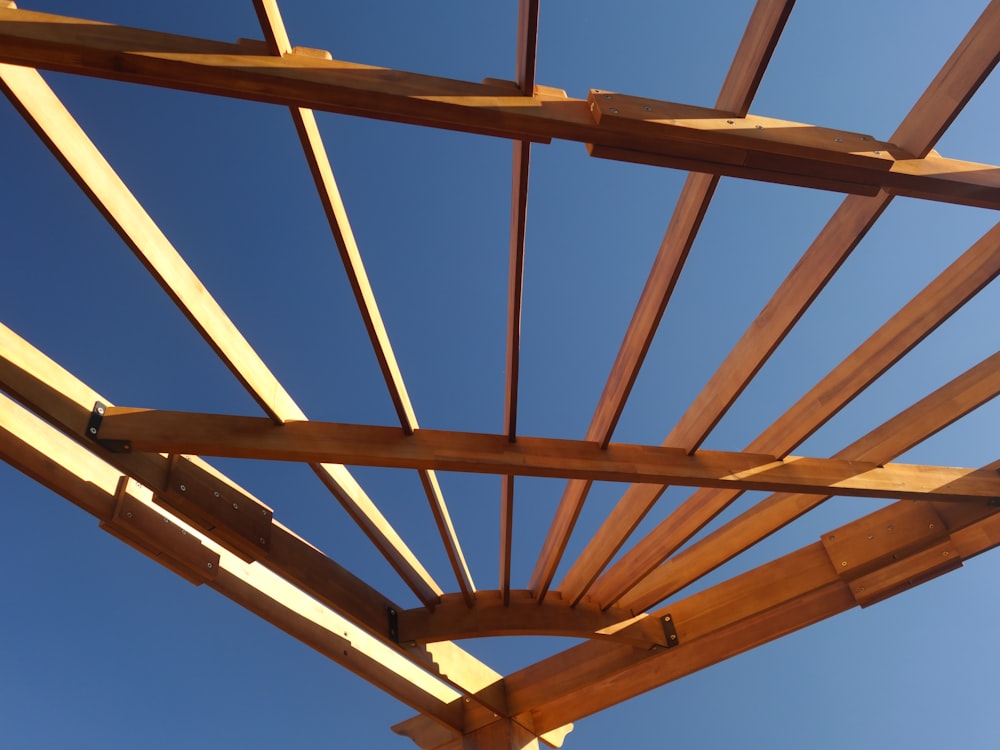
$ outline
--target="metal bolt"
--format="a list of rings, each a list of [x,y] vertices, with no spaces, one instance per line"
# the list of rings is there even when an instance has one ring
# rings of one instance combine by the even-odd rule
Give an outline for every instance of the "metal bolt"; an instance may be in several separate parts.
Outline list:
[[[832,541],[836,539],[835,535],[831,534],[832,535],[829,535],[828,539]]]
[[[834,141],[839,143],[843,142],[843,139],[839,137],[838,137],[834,139]]]
[[[848,563],[846,562],[848,561],[842,561],[841,563],[841,567],[846,567]]]
[[[670,640],[676,640],[677,638],[677,636],[673,634],[670,635]]]
[[[125,517],[130,519],[133,517],[133,513],[131,512],[127,512]]]
[[[181,530],[182,535],[186,536],[187,534],[186,530],[182,529]]]
[[[98,406],[96,409],[97,414],[100,415],[104,415],[105,413],[105,408],[102,406]]]
[[[164,517],[162,519],[164,523],[169,524],[170,522],[168,518]]]
[[[858,588],[858,592],[864,592],[866,587],[865,586],[861,586]]]
[[[93,435],[96,435],[97,433],[97,429],[96,427],[93,427],[89,428],[89,433]]]
[[[867,539],[872,540],[874,536],[873,534],[868,534],[867,537]]]
[[[207,568],[212,569],[214,566],[212,562],[208,562],[207,564]]]
[[[124,443],[122,446],[122,450],[127,452],[131,450],[131,444],[129,443]]]
[[[617,114],[619,109],[611,107],[613,108],[610,108],[610,113],[615,114]]]
[[[727,119],[726,123],[731,125],[734,124],[734,121],[731,119]]]
[[[861,136],[861,140],[863,141],[867,141],[869,140],[867,136]]]
[[[220,497],[220,493],[218,491],[214,491],[213,493],[214,497],[218,498]]]
[[[875,156],[876,155],[881,155],[881,151],[876,150],[876,151],[873,152]]]
[[[266,544],[266,541],[264,537],[260,537],[259,539],[259,543],[262,545]]]
[[[261,509],[261,513],[265,516],[268,515],[268,511],[265,509]]]
[[[887,524],[887,530],[891,532],[892,531],[894,530],[894,526],[893,524],[889,524],[888,526]]]
[[[944,551],[943,550],[942,555],[946,557],[949,556],[949,551]]]
[[[232,507],[234,510],[238,510],[239,507],[237,503],[233,502],[235,503],[232,503]]]
[[[929,524],[929,529],[933,529],[934,528],[934,524],[932,523]]]
[[[182,492],[186,492],[186,485],[182,484],[180,485],[179,486],[179,490]]]
[[[610,99],[612,98],[610,94],[605,94],[603,95],[605,99]]]
[[[644,106],[643,109],[644,111],[648,112],[652,112],[652,108],[648,106]]]
[[[670,622],[671,620],[670,616],[664,616],[663,619],[664,622]]]

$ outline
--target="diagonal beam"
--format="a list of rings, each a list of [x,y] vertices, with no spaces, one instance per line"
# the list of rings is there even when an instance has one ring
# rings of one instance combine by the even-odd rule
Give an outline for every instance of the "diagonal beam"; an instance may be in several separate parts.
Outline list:
[[[853,533],[855,550],[860,552],[869,544],[862,529],[875,521],[889,519],[914,533],[895,542],[890,536],[876,544],[881,556],[873,558],[861,578],[832,562],[829,549],[822,542],[810,545],[653,613],[657,617],[670,616],[678,634],[678,647],[654,652],[592,640],[514,673],[507,678],[509,704],[514,715],[531,714],[537,731],[581,718],[861,604],[867,607],[863,581],[870,580],[880,585],[888,596],[960,566],[962,561],[1000,544],[1000,517],[996,508],[899,502],[838,530]],[[929,515],[942,523],[929,525],[919,523]]]
[[[418,427],[417,419],[372,289],[313,111],[298,107],[290,107],[290,112],[317,190],[382,373],[403,429],[408,434]],[[441,538],[461,592],[470,606],[474,599],[475,587],[437,478],[433,471],[420,470],[419,475]],[[273,54],[282,56],[293,52],[276,0],[255,0],[254,4],[267,42]]]
[[[0,63],[0,87],[159,284],[275,423],[306,417],[137,200],[37,71]],[[433,604],[441,594],[440,588],[343,465],[315,465],[311,467],[424,604]]]
[[[746,450],[784,455],[801,443],[1000,274],[1000,224],[997,224],[920,292],[751,443]],[[705,491],[696,493],[613,566],[591,589],[591,595],[603,603],[613,602],[654,567],[667,558],[739,495]],[[623,539],[622,526],[631,530],[648,508],[646,499],[660,488],[631,487],[609,517],[608,522],[594,537],[594,547],[620,545]],[[892,455],[877,460],[891,460]]]
[[[588,144],[595,153],[621,159],[795,185],[811,186],[870,195],[883,188],[896,194],[991,208],[1000,207],[1000,168],[943,158],[933,153],[919,159],[904,145],[881,142],[867,135],[760,117],[735,118],[733,113],[592,91],[589,100],[571,99],[551,89],[529,98],[512,93],[512,87],[498,82],[471,83],[324,59],[314,55],[271,56],[264,45],[223,43],[19,10],[0,9],[0,61],[67,72],[292,106],[298,106],[520,140],[566,139]],[[622,107],[607,107],[609,95]]]
[[[825,501],[825,496],[779,493],[765,499],[708,536],[673,556],[644,576],[637,576],[632,579],[634,586],[621,598],[608,593],[617,572],[615,566],[608,571],[608,589],[604,588],[603,578],[592,592],[597,600],[620,599],[622,608],[642,611],[671,596]],[[893,460],[901,454],[1000,394],[1000,352],[993,355],[916,403],[835,455],[839,458],[885,462]],[[660,532],[658,527],[634,549],[645,548],[648,555]],[[636,567],[631,551],[621,559]],[[640,569],[644,569],[648,563],[643,562]]]
[[[654,446],[613,444],[604,450],[594,443],[546,438],[522,437],[513,445],[502,435],[420,429],[408,437],[395,428],[312,421],[288,422],[278,426],[263,418],[112,407],[107,409],[95,438],[132,453],[196,454],[222,457],[311,462],[339,461],[347,464],[393,468],[432,468],[449,471],[553,477],[573,477],[603,481],[646,482],[752,490],[787,491],[836,495],[978,502],[1000,496],[1000,476],[985,470],[788,456],[780,461],[766,454],[701,451],[692,456],[681,450]]]
[[[690,173],[686,179],[672,216],[588,429],[586,439],[608,444],[648,351],[717,186],[719,176],[703,173]],[[716,102],[716,108],[742,116],[746,114],[795,1],[758,0]],[[540,599],[545,597],[590,488],[590,482],[570,480],[564,491],[529,583]],[[584,586],[574,581],[585,562],[582,557],[574,565],[561,587],[571,600],[576,601]]]
[[[165,534],[162,543],[145,536],[141,550],[155,560],[175,569],[167,560],[195,546],[214,554],[214,560],[200,565],[207,585],[412,707],[434,718],[437,722],[460,729],[463,725],[461,694],[334,611],[314,601],[278,575],[260,566],[249,566],[215,542],[154,503],[151,491],[129,481],[123,489],[127,494],[119,495],[121,472],[19,406],[0,395],[0,457],[101,520],[105,528],[116,526],[116,503],[123,499],[133,503],[129,517],[143,513],[187,535],[175,541]],[[192,546],[192,537],[201,544]]]
[[[513,143],[513,153],[506,347],[506,371],[504,421],[507,437],[513,442],[516,438],[520,351],[521,319],[526,228],[531,142],[518,140]],[[539,0],[520,0],[518,16],[516,77],[517,86],[524,96],[534,96],[539,10]],[[505,605],[510,601],[510,588],[514,501],[514,476],[503,475],[501,490],[499,584]]]
[[[664,444],[694,451],[711,431],[871,227],[886,208],[893,197],[885,192],[871,198],[848,196],[665,440]],[[995,41],[1000,35],[1000,2],[992,1],[901,124],[892,139],[917,154],[927,154],[946,126],[954,119],[995,66],[1000,55]],[[631,487],[616,507],[614,515],[604,523],[563,582],[564,594],[576,601],[583,595],[665,489],[647,486]],[[676,523],[695,530],[715,516],[702,510],[696,511],[696,523],[687,517],[697,500],[677,514]]]

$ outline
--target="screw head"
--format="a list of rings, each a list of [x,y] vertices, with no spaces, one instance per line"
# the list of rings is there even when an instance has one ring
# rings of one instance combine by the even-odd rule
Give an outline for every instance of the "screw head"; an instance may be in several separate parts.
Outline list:
[[[207,564],[207,568],[211,570],[214,566],[212,562],[208,562]]]
[[[92,435],[96,435],[98,431],[96,427],[90,427],[88,432]]]
[[[233,502],[235,503],[232,503],[232,507],[234,510],[238,510],[239,507],[237,503]]]
[[[180,485],[179,486],[179,490],[182,492],[186,492],[186,485],[182,484]]]
[[[848,563],[846,562],[848,561],[842,561],[841,563],[841,567],[846,567]]]
[[[875,156],[876,155],[881,155],[881,151],[877,150],[873,152]]]
[[[669,616],[664,616],[663,619],[664,622],[669,622],[671,621],[671,617]]]
[[[214,497],[218,498],[220,497],[220,493],[218,491],[214,491],[213,494]]]
[[[652,112],[652,108],[648,106],[643,106],[643,110],[646,112]]]
[[[126,512],[126,518],[132,519],[131,518],[133,517],[133,513],[130,511],[128,512]]]
[[[671,635],[670,636],[670,640],[676,640],[677,638],[677,636],[673,634]]]
[[[610,113],[615,114],[619,113],[618,112],[618,109],[613,107],[611,108],[610,109]]]
[[[259,543],[262,545],[266,544],[266,541],[264,537],[259,537]]]
[[[100,415],[104,415],[105,413],[105,408],[102,406],[98,406],[96,409],[97,414]]]
[[[839,137],[836,137],[834,140],[839,143],[843,142],[843,139]]]
[[[612,98],[610,94],[605,94],[602,96],[606,99],[610,99]]]
[[[734,120],[730,119],[727,119],[726,122],[731,125],[734,124]]]

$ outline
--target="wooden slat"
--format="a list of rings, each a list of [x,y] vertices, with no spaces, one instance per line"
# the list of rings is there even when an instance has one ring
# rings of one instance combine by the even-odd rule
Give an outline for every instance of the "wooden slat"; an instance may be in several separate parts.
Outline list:
[[[333,462],[390,468],[432,468],[449,471],[719,487],[889,498],[962,501],[1000,496],[1000,475],[974,469],[788,456],[778,461],[765,454],[700,451],[692,457],[682,450],[652,446],[613,444],[603,450],[594,443],[524,436],[512,445],[503,435],[420,429],[408,437],[395,428],[312,421],[288,422],[278,426],[263,418],[110,407],[104,416],[97,439],[124,442],[126,451],[309,462]]]
[[[169,296],[238,379],[276,423],[305,416],[134,196],[36,70],[0,64],[0,87]],[[312,468],[424,604],[433,604],[442,591],[344,466],[315,464]]]
[[[863,158],[846,157],[841,143],[860,141],[862,135],[772,119],[766,135],[727,124],[732,113],[714,110],[682,123],[667,122],[659,126],[643,117],[594,119],[587,102],[540,90],[529,100],[512,94],[512,87],[493,82],[471,83],[324,59],[314,55],[262,56],[256,44],[234,45],[18,10],[0,9],[0,60],[16,64],[254,100],[525,140],[567,139],[603,147],[685,159],[703,171],[772,181],[810,184],[818,174],[865,191],[881,187],[911,195],[985,207],[1000,207],[1000,169],[937,157],[915,158],[907,150],[882,144]],[[682,112],[693,108],[661,102],[666,110]]]
[[[848,196],[674,428],[662,444],[694,451],[719,421],[885,209],[892,197],[886,193],[870,198]],[[996,64],[1000,54],[994,41],[1000,34],[1000,3],[993,1],[983,13],[890,139],[918,155],[927,155],[947,124],[953,120]],[[604,523],[559,587],[569,599],[580,599],[666,488],[638,486],[629,489],[612,516]],[[707,513],[702,492],[697,499],[679,509],[673,522],[689,536],[715,515]],[[669,545],[663,548],[669,556],[677,546]],[[697,503],[699,508],[694,517],[689,517]]]
[[[705,538],[667,559],[665,563],[654,568],[662,559],[653,546],[658,539],[669,545],[674,525],[668,524],[658,527],[622,559],[622,565],[637,570],[653,568],[648,574],[631,579],[631,584],[621,584],[615,566],[608,570],[606,585],[602,578],[590,593],[601,602],[621,601],[621,607],[642,611],[671,596],[828,499],[823,496],[779,493],[765,499]],[[890,461],[960,418],[1000,394],[1000,353],[996,353],[836,454],[837,458]],[[615,586],[628,586],[627,594],[615,593]],[[712,504],[712,497],[703,497],[704,502]]]
[[[718,183],[718,176],[692,172],[686,179],[672,216],[588,429],[586,439],[608,444],[648,351]],[[795,1],[758,0],[716,102],[716,108],[742,116],[746,114]],[[529,583],[540,599],[545,598],[590,487],[588,482],[569,482],[566,487]],[[575,601],[600,570],[588,573],[586,560],[577,559],[560,588]]]
[[[746,450],[783,456],[802,442],[1000,274],[1000,227],[999,223],[957,259],[750,444]],[[611,603],[675,551],[738,496],[731,493],[699,492],[682,503],[675,512],[617,562],[591,589],[591,595],[606,604]],[[596,549],[616,549],[651,506],[651,499],[659,495],[658,487],[638,486],[628,490],[590,544]],[[887,461],[895,456],[888,456],[872,460]]]
[[[644,651],[620,645],[589,641],[506,677],[511,713],[530,715],[537,731],[581,718],[855,606],[856,601],[847,581],[839,576],[821,543],[815,543],[651,614],[658,616],[670,615],[677,629],[679,647],[660,651]],[[934,504],[934,510],[942,517],[955,546],[965,558],[1000,544],[1000,512],[994,508]],[[918,506],[903,501],[890,507],[903,516]],[[921,552],[910,545],[899,556]],[[937,537],[928,537],[927,544],[937,544]]]
[[[128,489],[130,500],[178,526],[218,555],[208,585],[273,624],[412,707],[452,726],[463,727],[460,693],[365,633],[345,618],[311,600],[287,582],[260,566],[249,566],[152,502],[151,491]],[[101,520],[110,520],[115,503],[119,471],[8,399],[0,395],[0,457]],[[154,560],[163,562],[154,549],[146,551]]]
[[[313,111],[305,108],[290,107],[290,112],[317,190],[380,367],[403,430],[409,434],[418,427],[417,419],[361,256]],[[436,475],[431,471],[420,471],[420,480],[460,590],[470,605],[473,601],[475,587]],[[274,55],[292,54],[292,49],[276,0],[255,0],[255,6],[267,42]]]
[[[520,336],[529,175],[531,145],[530,141],[514,141],[513,153],[506,351],[506,374],[504,420],[507,436],[513,442],[516,438],[520,350]],[[517,41],[516,82],[519,89],[525,96],[533,96],[537,50],[539,0],[521,0],[519,4]],[[514,504],[514,476],[504,476],[501,489],[499,587],[503,594],[505,603],[509,602]]]
[[[133,477],[147,487],[166,487],[170,460],[158,454],[109,453],[100,449],[86,432],[94,402],[109,402],[0,323],[0,388],[72,439],[100,452],[102,461],[113,466],[117,472]],[[402,608],[344,569],[315,547],[272,518],[270,545],[265,554],[262,549],[256,561],[377,638],[387,636],[387,608]],[[408,649],[397,648],[399,653],[453,686],[489,712],[504,711],[506,706],[500,675],[452,643],[441,642]],[[177,458],[201,484],[226,496],[245,497],[247,506],[260,501],[195,456]],[[173,491],[162,491],[163,501],[168,504],[175,499]],[[218,544],[218,529],[201,529]]]

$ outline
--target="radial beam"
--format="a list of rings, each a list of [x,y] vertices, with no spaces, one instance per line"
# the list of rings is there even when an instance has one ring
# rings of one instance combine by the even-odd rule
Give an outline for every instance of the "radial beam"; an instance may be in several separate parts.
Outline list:
[[[1000,497],[1000,477],[990,471],[961,468],[793,457],[777,460],[765,454],[701,451],[692,456],[681,450],[654,446],[611,444],[606,450],[591,442],[525,437],[512,444],[502,435],[420,429],[408,437],[395,428],[312,421],[288,422],[278,426],[263,418],[109,407],[95,437],[132,453],[196,454],[222,457],[311,462],[336,461],[350,464],[391,468],[432,468],[449,471],[552,477],[570,477],[596,480],[722,487],[745,490],[791,491],[822,494],[930,500],[971,501]]]
[[[658,527],[607,572],[590,593],[598,602],[620,602],[620,607],[643,611],[671,596],[827,500],[824,496],[780,493],[768,497],[709,535],[668,558],[664,564],[651,568],[662,559],[653,546],[659,541],[670,549],[674,526],[667,522]],[[888,462],[1000,394],[1000,353],[996,353],[916,403],[835,455],[839,458]]]
[[[313,110],[290,106],[290,112],[320,199],[378,362],[402,427],[408,434],[418,427],[417,419],[361,256]],[[420,470],[420,480],[459,587],[469,605],[474,601],[475,587],[436,475],[432,471]],[[267,42],[273,54],[280,56],[293,52],[277,3],[273,0],[255,0],[255,7]]]
[[[817,186],[869,195],[882,188],[898,194],[992,208],[1000,207],[1000,168],[928,155],[919,159],[903,147],[861,134],[760,117],[738,118],[733,113],[592,91],[589,100],[569,99],[560,92],[538,92],[530,98],[513,93],[510,86],[495,82],[471,83],[324,59],[314,54],[272,56],[265,45],[229,44],[19,10],[0,9],[0,61],[165,87],[524,140],[566,139],[582,142],[611,157],[788,184]]]
[[[717,186],[719,176],[703,173],[690,173],[686,179],[672,216],[588,429],[585,439],[608,444],[651,344]],[[730,110],[741,117],[746,114],[795,1],[758,0],[716,102],[716,109]],[[590,488],[590,482],[570,481],[565,488],[529,583],[540,599],[545,597]]]
[[[745,450],[785,455],[799,445],[1000,274],[1000,224],[996,225],[940,274],[754,440]],[[704,491],[692,496],[600,578],[590,594],[606,604],[616,600],[624,591],[670,555],[739,496],[731,493]],[[628,489],[567,576],[565,594],[571,598],[582,593],[599,570],[607,563],[646,513],[663,488],[636,486]],[[871,460],[888,461],[896,456],[886,456]],[[852,455],[837,458],[860,458]]]
[[[0,87],[138,258],[241,383],[276,423],[306,417],[131,192],[37,71],[0,63]],[[315,464],[311,467],[423,603],[433,605],[442,592],[426,570],[344,466]]]
[[[667,437],[663,445],[695,450],[719,421],[886,208],[893,197],[886,192],[871,198],[848,196]],[[893,135],[892,139],[920,156],[928,153],[948,123],[954,119],[995,66],[1000,55],[995,41],[1000,35],[1000,2],[993,1],[982,14]],[[665,489],[639,485],[629,489],[618,507],[614,520],[608,519],[582,553],[561,585],[569,598],[579,600]],[[713,515],[700,505],[691,517],[696,500],[675,515],[674,523],[694,533]],[[677,547],[666,547],[667,555]]]

